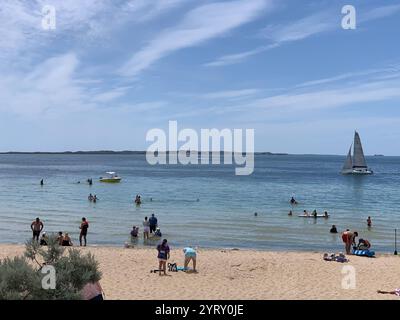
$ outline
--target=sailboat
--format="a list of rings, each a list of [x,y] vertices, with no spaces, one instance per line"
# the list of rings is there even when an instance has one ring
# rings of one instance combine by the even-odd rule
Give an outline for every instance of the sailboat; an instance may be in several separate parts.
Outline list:
[[[373,171],[368,168],[365,158],[362,146],[360,136],[356,130],[354,138],[354,143],[350,147],[348,154],[342,169],[341,173],[346,175],[350,174],[357,175],[368,175],[373,174]],[[352,157],[352,147],[354,148]]]

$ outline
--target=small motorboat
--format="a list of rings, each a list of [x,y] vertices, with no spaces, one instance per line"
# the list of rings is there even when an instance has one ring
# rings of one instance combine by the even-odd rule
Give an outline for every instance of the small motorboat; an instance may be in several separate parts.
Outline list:
[[[100,177],[99,181],[101,182],[110,183],[117,183],[121,181],[121,177],[120,177],[114,172],[106,172],[107,176],[105,177]]]

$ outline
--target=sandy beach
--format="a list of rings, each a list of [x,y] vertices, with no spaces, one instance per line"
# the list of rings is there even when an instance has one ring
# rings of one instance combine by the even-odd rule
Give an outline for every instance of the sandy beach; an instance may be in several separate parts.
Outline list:
[[[352,256],[349,263],[325,262],[322,258],[322,253],[312,252],[273,252],[242,250],[214,250],[198,249],[198,273],[169,272],[169,276],[160,276],[149,271],[157,268],[156,250],[144,248],[87,247],[79,250],[93,253],[99,262],[103,276],[101,283],[106,294],[106,299],[200,299],[299,299],[303,300],[334,299],[399,299],[399,297],[388,295],[378,295],[376,289],[392,290],[400,286],[399,273],[400,275],[399,256],[379,255],[374,259]],[[343,266],[354,266],[356,273],[356,289],[342,289],[342,280],[346,275],[341,273]],[[0,258],[10,257],[24,253],[24,247],[20,245],[0,245]],[[172,249],[170,262],[175,262],[179,265],[183,265],[183,253],[181,249]]]

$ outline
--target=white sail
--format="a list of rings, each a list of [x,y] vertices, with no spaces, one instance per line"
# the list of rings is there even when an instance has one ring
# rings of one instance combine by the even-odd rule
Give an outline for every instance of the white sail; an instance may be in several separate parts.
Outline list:
[[[367,164],[365,158],[361,142],[359,134],[356,132],[355,131],[354,142],[354,151],[353,164],[353,168],[367,168]]]
[[[342,172],[345,173],[352,170],[353,166],[353,164],[351,152],[352,147],[351,145],[346,159],[342,169]]]

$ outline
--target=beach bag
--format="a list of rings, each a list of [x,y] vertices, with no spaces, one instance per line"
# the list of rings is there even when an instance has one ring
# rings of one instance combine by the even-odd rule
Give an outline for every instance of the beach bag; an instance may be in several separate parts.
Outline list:
[[[178,271],[177,266],[177,264],[175,263],[168,263],[168,270],[172,272],[176,272]]]

